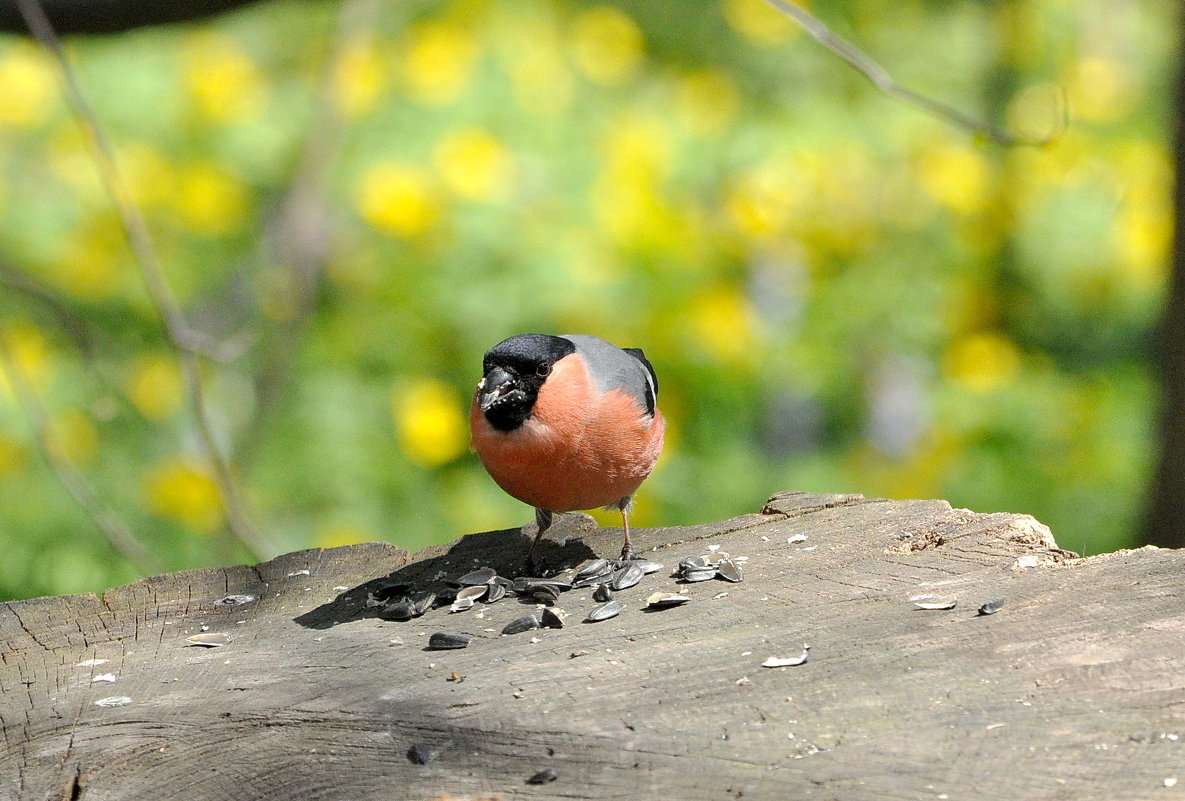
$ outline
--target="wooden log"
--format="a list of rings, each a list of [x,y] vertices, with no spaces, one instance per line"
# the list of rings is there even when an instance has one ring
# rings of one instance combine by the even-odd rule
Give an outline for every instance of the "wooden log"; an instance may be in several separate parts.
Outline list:
[[[0,799],[529,799],[1136,799],[1181,797],[1185,781],[1185,621],[1179,591],[1185,561],[1178,552],[1148,548],[1082,559],[1058,549],[1045,526],[1024,515],[971,513],[938,501],[887,501],[791,493],[773,496],[760,512],[708,525],[639,531],[640,552],[668,567],[618,595],[626,611],[595,625],[579,622],[595,604],[588,589],[564,592],[567,626],[500,637],[503,624],[532,610],[513,598],[454,614],[441,607],[405,623],[381,620],[366,596],[392,577],[422,586],[485,564],[513,576],[528,543],[520,530],[474,534],[416,556],[384,543],[296,552],[259,565],[161,575],[96,596],[44,598],[1,604]],[[617,550],[620,532],[587,528],[576,518],[566,522],[567,544],[544,547],[543,559],[556,567]],[[747,556],[744,582],[677,585],[669,572],[687,555]],[[684,605],[650,613],[641,608],[652,591],[678,589],[692,598]],[[465,633],[473,638],[465,650],[425,651],[433,632]],[[798,667],[763,668],[764,659],[798,656],[809,643],[810,661]],[[226,634],[227,645],[203,649],[186,641],[197,633]],[[911,598],[958,598],[953,610],[921,610]],[[977,615],[980,604],[1002,596],[1006,604],[995,615]],[[531,785],[528,779],[549,768],[555,780]]]

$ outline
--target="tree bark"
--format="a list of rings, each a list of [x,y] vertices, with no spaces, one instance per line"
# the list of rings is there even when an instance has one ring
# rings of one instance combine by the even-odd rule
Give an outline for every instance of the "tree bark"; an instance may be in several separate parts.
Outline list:
[[[110,34],[141,27],[173,23],[203,18],[256,2],[258,0],[39,0],[58,35],[85,34]],[[29,32],[15,0],[0,0],[0,32],[27,35]]]
[[[455,614],[441,607],[409,622],[382,621],[366,603],[367,594],[392,579],[425,588],[484,564],[511,576],[529,541],[519,530],[475,534],[416,556],[382,543],[289,554],[262,565],[161,575],[96,596],[45,598],[0,605],[0,799],[216,799],[289,800],[428,798],[752,799],[1145,799],[1167,793],[1185,766],[1185,678],[1178,669],[1185,656],[1179,585],[1185,554],[1151,548],[1081,559],[1057,548],[1047,529],[1026,515],[970,513],[937,501],[893,502],[787,493],[773,496],[760,512],[703,526],[637,531],[639,551],[667,567],[617,595],[626,610],[603,623],[580,623],[594,603],[589,589],[564,592],[557,603],[570,613],[565,627],[498,636],[504,624],[536,608],[510,598]],[[620,547],[620,531],[582,528],[569,519],[557,525],[568,544],[545,543],[542,559],[558,568]],[[744,581],[677,584],[669,573],[684,556],[746,556]],[[677,589],[692,599],[682,606],[646,612],[650,592]],[[435,631],[473,637],[463,650],[425,650]],[[798,657],[806,643],[811,659],[799,667],[764,668],[766,657]],[[202,632],[227,636],[223,647],[191,647],[186,639]],[[918,610],[917,596],[958,599],[954,609]],[[976,614],[981,603],[1002,596],[1006,605],[990,617]],[[527,783],[548,769],[554,781]]]

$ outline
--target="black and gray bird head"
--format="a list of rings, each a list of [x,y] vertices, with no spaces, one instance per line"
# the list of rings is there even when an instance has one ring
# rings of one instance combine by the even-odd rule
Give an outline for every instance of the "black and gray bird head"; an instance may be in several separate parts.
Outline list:
[[[529,416],[537,399],[539,391],[557,361],[577,351],[575,343],[563,337],[539,334],[520,334],[500,342],[486,353],[483,360],[483,377],[478,384],[476,398],[479,409],[494,428],[503,431],[510,431],[519,427]]]

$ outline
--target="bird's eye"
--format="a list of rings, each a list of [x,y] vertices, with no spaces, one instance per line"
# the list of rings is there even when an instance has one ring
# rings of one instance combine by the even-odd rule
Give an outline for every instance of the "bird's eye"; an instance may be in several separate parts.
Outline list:
[[[549,375],[551,371],[551,365],[545,363],[537,366],[536,370],[536,374],[540,377],[545,377]]]

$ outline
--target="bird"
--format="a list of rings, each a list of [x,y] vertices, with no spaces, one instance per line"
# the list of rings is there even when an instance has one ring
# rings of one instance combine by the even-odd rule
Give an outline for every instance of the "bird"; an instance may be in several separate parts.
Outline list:
[[[663,448],[665,421],[657,406],[658,383],[654,369],[640,348],[621,348],[594,336],[523,333],[509,337],[484,353],[483,374],[474,394],[469,415],[473,448],[489,475],[507,494],[535,508],[537,531],[525,561],[529,569],[535,568],[535,550],[557,513],[600,508],[617,508],[622,516],[624,539],[620,560],[634,559],[628,520],[634,494],[653,469]]]

